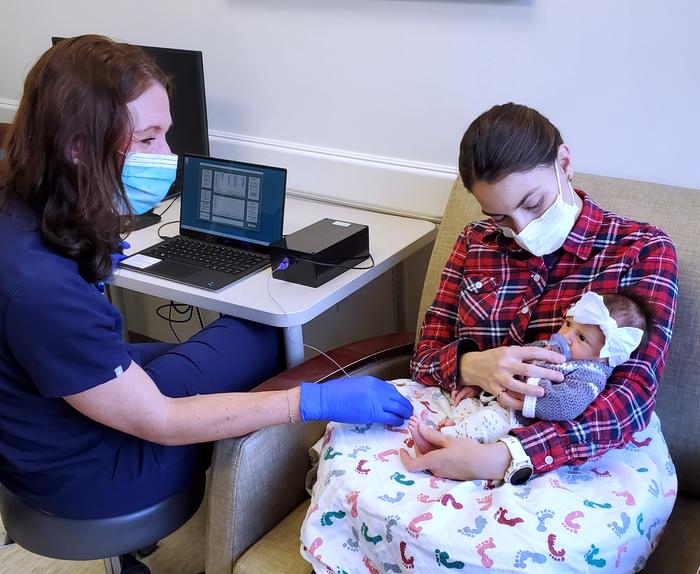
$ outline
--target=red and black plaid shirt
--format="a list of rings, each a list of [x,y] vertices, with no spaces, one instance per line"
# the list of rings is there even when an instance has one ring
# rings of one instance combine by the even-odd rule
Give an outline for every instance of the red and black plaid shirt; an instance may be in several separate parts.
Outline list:
[[[426,314],[411,365],[413,378],[423,384],[455,389],[460,353],[507,345],[522,345],[527,342],[547,338],[559,328],[568,308],[589,290],[599,293],[614,293],[626,288],[645,299],[653,313],[653,326],[646,346],[637,350],[628,361],[616,368],[603,391],[576,420],[561,422],[541,421],[511,431],[522,443],[538,473],[554,469],[564,464],[581,464],[589,458],[626,444],[633,434],[647,425],[654,407],[658,381],[663,369],[671,338],[677,292],[677,264],[674,246],[666,234],[652,225],[641,223],[604,211],[583,192],[577,191],[583,202],[581,214],[563,246],[553,254],[541,258],[530,254],[504,235],[492,220],[475,222],[466,227],[458,239],[444,269],[436,298]]]

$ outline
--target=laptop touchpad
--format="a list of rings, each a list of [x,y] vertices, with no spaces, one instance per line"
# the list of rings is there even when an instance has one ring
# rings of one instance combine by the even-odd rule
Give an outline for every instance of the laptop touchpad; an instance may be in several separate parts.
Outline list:
[[[170,277],[178,279],[185,279],[198,272],[201,271],[201,268],[179,261],[165,260],[152,267],[152,271],[167,277]]]

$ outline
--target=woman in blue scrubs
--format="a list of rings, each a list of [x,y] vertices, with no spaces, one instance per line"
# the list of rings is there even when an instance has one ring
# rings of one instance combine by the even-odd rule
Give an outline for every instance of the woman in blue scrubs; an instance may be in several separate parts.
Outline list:
[[[316,385],[305,383],[293,390],[250,394],[245,392],[274,374],[280,362],[279,338],[272,328],[224,316],[181,345],[127,345],[122,339],[122,318],[97,287],[111,273],[114,259],[118,257],[125,218],[154,206],[167,191],[174,176],[174,162],[165,138],[171,123],[168,100],[169,80],[139,49],[98,36],[84,36],[63,41],[43,55],[28,74],[21,103],[6,141],[6,155],[0,166],[0,482],[33,507],[65,518],[109,517],[138,510],[173,494],[209,463],[209,442],[277,424],[319,419],[358,423],[377,422],[397,425],[411,414],[411,406],[391,385],[368,376]]]

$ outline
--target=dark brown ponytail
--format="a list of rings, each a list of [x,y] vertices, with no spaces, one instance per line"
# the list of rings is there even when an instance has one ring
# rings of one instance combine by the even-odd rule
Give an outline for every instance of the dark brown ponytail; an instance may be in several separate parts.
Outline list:
[[[476,181],[496,182],[513,173],[527,172],[539,166],[552,164],[556,159],[559,147],[563,142],[559,130],[545,117],[535,110],[523,105],[509,103],[495,106],[474,120],[464,134],[460,146],[459,173],[464,184],[469,190]]]

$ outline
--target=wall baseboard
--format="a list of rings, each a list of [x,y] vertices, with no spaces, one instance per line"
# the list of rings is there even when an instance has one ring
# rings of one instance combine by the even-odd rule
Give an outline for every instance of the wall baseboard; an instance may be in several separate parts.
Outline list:
[[[7,123],[11,122],[17,110],[19,102],[15,100],[11,100],[5,99],[0,98],[0,122]]]
[[[284,167],[288,170],[287,188],[290,194],[340,204],[440,222],[456,173],[455,167],[354,152],[213,130],[210,133],[210,147],[212,156],[239,160],[254,163]],[[18,101],[0,98],[0,121],[11,122],[18,107]]]
[[[456,174],[456,168],[388,157],[362,154],[329,148],[323,148],[288,142],[217,131],[210,131],[210,148],[213,156],[236,159],[253,163],[286,167],[288,171],[287,189],[292,194],[400,215],[423,218],[438,222],[441,218]]]

